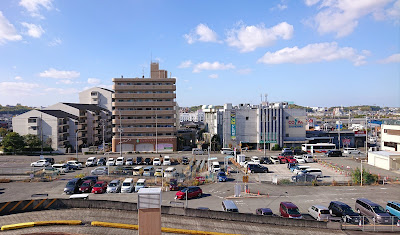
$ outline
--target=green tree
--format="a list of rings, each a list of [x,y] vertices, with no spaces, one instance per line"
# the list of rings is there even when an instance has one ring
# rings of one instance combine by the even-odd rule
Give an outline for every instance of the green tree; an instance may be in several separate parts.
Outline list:
[[[26,145],[29,146],[30,151],[33,152],[33,149],[36,147],[40,147],[41,145],[41,141],[37,135],[29,134],[27,135],[24,136],[24,137]]]
[[[211,141],[212,147],[214,151],[219,150],[220,148],[221,139],[220,139],[219,135],[214,135],[211,139]]]
[[[23,149],[25,145],[24,138],[17,133],[15,132],[9,132],[3,139],[2,144],[4,148],[5,151],[10,152],[14,152],[15,155],[17,151]]]
[[[280,147],[279,144],[275,144],[272,149],[273,151],[277,151],[282,149]]]
[[[368,172],[364,169],[363,170],[363,184],[369,184],[376,183],[378,180],[378,176],[374,174],[372,174]],[[353,173],[351,174],[353,183],[358,184],[362,183],[361,182],[361,170],[358,168],[357,168],[351,172]]]
[[[4,128],[0,128],[0,137],[5,137],[7,135],[8,131],[8,130]]]

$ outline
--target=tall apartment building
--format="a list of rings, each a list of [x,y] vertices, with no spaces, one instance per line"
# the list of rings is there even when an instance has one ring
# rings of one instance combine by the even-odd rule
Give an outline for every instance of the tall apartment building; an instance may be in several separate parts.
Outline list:
[[[166,70],[159,70],[159,63],[151,62],[150,78],[117,78],[113,78],[113,88],[115,93],[113,95],[113,118],[112,122],[113,128],[112,150],[116,152],[120,151],[122,145],[122,151],[158,151],[162,152],[175,151],[177,146],[176,139],[176,118],[177,114],[176,105],[176,78],[168,78],[168,74]]]
[[[114,91],[107,89],[99,87],[94,87],[83,91],[79,93],[79,103],[84,104],[94,104],[106,109],[110,111],[111,113],[112,109],[112,95]]]

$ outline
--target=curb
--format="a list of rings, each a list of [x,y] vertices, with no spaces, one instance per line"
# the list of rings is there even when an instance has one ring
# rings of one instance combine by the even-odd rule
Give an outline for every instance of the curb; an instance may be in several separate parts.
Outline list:
[[[236,235],[238,234],[233,234],[214,232],[201,231],[193,230],[179,229],[162,227],[161,230],[162,232],[169,233],[183,234],[206,235]],[[140,226],[136,225],[128,224],[114,223],[106,222],[94,221],[90,223],[92,226],[109,227],[116,228],[131,229],[138,230]]]
[[[56,220],[54,221],[44,221],[30,222],[22,223],[7,225],[2,226],[1,229],[2,231],[7,230],[19,229],[24,228],[38,226],[57,225],[81,225],[82,223],[82,221],[78,220]]]

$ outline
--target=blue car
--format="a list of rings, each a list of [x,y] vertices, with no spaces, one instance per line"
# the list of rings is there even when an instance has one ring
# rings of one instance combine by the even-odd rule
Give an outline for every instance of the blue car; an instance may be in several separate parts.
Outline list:
[[[219,172],[218,175],[218,181],[221,182],[226,182],[227,178],[227,177],[225,173],[226,172]]]
[[[388,202],[386,206],[386,211],[390,214],[397,217],[399,220],[400,218],[400,204],[399,202],[389,201]]]

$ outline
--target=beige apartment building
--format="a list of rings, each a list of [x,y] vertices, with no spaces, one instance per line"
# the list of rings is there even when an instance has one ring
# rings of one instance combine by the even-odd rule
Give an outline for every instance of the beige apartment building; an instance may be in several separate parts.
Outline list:
[[[113,118],[112,123],[113,127],[112,152],[119,152],[122,145],[122,152],[134,151],[139,152],[167,152],[176,151],[177,144],[176,135],[176,82],[176,78],[168,78],[168,74],[166,70],[159,70],[159,63],[151,62],[150,78],[115,78],[112,79],[114,92],[112,95],[113,100],[112,105],[112,110]]]

